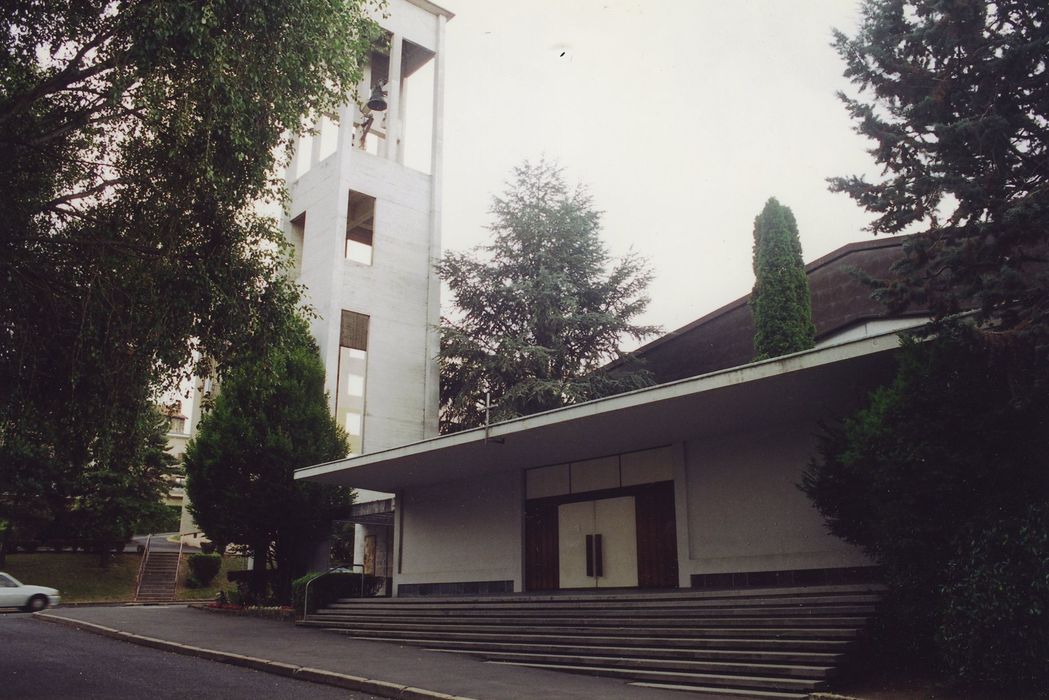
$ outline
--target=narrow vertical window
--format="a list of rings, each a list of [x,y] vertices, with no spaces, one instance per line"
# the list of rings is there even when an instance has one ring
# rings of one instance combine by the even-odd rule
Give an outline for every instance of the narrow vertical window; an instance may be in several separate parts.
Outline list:
[[[372,265],[372,258],[374,231],[375,198],[358,192],[350,191],[348,198],[347,219],[345,249],[345,259],[367,265]]]
[[[355,312],[343,310],[341,319],[340,348],[336,405],[336,417],[349,436],[350,450],[349,454],[361,454],[363,450],[368,329],[370,317]]]
[[[291,270],[292,279],[298,278],[301,274],[302,270],[302,262],[306,216],[305,211],[290,221],[290,232],[289,241],[293,247],[293,256]]]

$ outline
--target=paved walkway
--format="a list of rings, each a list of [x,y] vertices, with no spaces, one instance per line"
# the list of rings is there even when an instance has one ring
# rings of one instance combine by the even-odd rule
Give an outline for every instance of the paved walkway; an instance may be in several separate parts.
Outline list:
[[[294,626],[290,623],[207,612],[180,605],[56,609],[37,614],[38,619],[69,624],[85,623],[84,629],[159,648],[341,686],[386,697],[407,698],[471,698],[479,700],[515,700],[525,698],[636,700],[682,700],[687,697],[714,699],[713,695],[693,696],[681,693],[627,685],[617,680],[488,663],[459,654],[443,653],[394,644],[359,640],[321,630]],[[210,655],[201,651],[221,652]]]

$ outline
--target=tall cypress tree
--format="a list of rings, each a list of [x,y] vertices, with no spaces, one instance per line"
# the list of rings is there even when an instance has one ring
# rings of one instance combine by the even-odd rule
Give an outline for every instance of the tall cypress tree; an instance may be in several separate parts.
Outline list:
[[[812,348],[815,343],[815,329],[811,314],[811,301],[796,221],[790,209],[782,205],[774,198],[770,198],[762,211],[755,219],[753,258],[755,281],[750,301],[755,325],[754,346],[756,361]]]

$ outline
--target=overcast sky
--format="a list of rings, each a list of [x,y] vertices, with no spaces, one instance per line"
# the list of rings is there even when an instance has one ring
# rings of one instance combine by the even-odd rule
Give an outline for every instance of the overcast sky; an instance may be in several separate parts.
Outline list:
[[[870,218],[846,196],[827,192],[825,177],[877,172],[865,140],[855,134],[835,91],[846,88],[840,59],[830,46],[832,27],[851,34],[857,22],[857,4],[844,0],[438,0],[457,16],[447,24],[443,248],[458,251],[485,242],[491,194],[501,191],[512,167],[525,159],[548,158],[560,162],[570,182],[586,182],[603,217],[603,236],[615,255],[633,248],[648,258],[655,272],[650,309],[644,320],[673,330],[750,291],[752,284],[751,256],[753,220],[771,195],[790,207],[798,220],[806,263],[846,243],[871,237],[862,230]]]

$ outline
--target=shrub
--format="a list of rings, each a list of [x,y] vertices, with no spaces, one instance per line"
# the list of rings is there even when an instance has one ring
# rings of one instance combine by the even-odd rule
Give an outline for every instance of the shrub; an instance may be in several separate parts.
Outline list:
[[[264,592],[261,597],[252,590],[252,580],[255,574],[252,569],[227,571],[226,576],[229,582],[235,584],[240,605],[248,606],[262,604],[271,599],[271,582],[276,575],[276,570],[265,570],[264,575]]]
[[[976,630],[992,630],[1004,619],[1020,619],[1026,603],[1019,598],[1003,597],[992,605],[955,603],[954,597],[989,595],[995,568],[1009,565],[1006,560],[993,558],[994,544],[971,535],[969,545],[961,546],[960,533],[977,533],[982,526],[1021,519],[1031,502],[1044,502],[1049,492],[1049,475],[1045,453],[1045,426],[1049,424],[1049,374],[1026,345],[998,347],[977,332],[962,327],[941,329],[939,338],[922,343],[909,340],[900,348],[894,383],[873,393],[867,406],[821,439],[820,458],[812,461],[801,485],[824,517],[832,533],[862,547],[880,567],[889,590],[880,614],[884,645],[878,656],[887,662],[893,650],[920,666],[946,660],[940,637],[952,639],[950,656],[962,660],[966,655],[960,625]],[[944,622],[948,606],[953,606],[953,623]],[[1020,609],[1008,613],[1005,607],[1020,604]],[[986,620],[977,619],[987,611],[993,614]]]
[[[360,573],[336,572],[322,576],[321,572],[312,572],[292,581],[293,604],[297,612],[302,613],[306,586],[309,581],[320,579],[309,586],[309,612],[313,612],[341,598],[352,597],[361,597],[362,577]],[[363,581],[365,595],[372,595],[381,585],[384,579],[380,577],[365,575]]]
[[[992,523],[985,528],[971,528],[959,540],[958,553],[948,566],[948,582],[943,588],[945,604],[938,640],[945,664],[957,676],[972,683],[991,684],[1021,692],[1040,689],[1043,696],[1049,696],[1049,536],[1049,506],[1031,506],[1024,515]]]
[[[193,579],[203,587],[207,586],[217,575],[221,565],[221,556],[217,554],[194,553],[188,556],[188,562],[190,573],[190,578]]]

